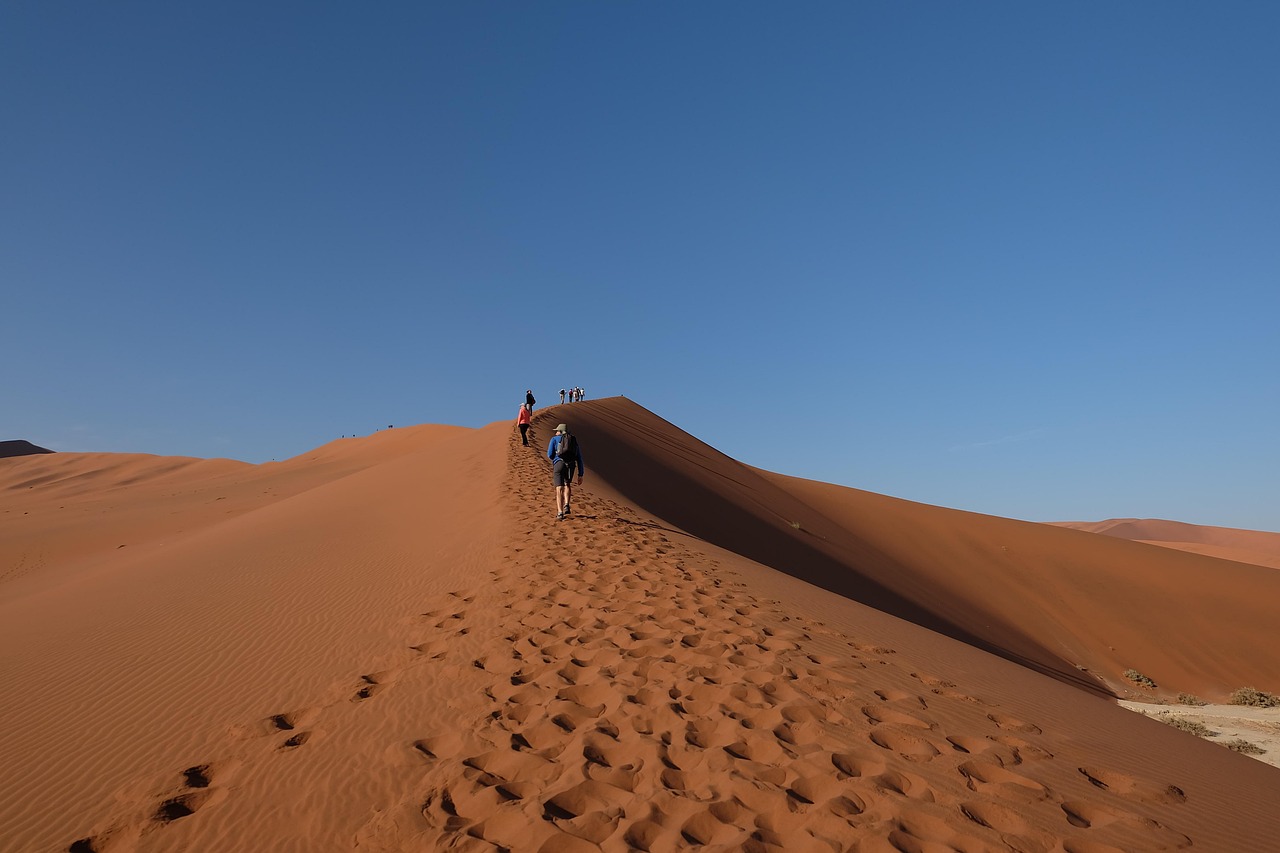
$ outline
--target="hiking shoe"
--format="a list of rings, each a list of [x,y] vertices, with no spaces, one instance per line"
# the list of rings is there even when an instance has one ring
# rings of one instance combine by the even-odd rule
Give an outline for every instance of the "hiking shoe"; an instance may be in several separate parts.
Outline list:
[[[566,504],[563,510],[563,515],[567,515],[566,516],[570,514],[570,505]]]
[[[558,521],[562,521],[565,517],[565,513],[563,512],[559,512],[556,517]]]

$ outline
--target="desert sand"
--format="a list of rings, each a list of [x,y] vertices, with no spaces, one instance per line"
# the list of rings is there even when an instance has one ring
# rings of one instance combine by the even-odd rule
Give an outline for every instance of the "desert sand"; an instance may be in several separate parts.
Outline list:
[[[1280,830],[1280,770],[1119,707],[1114,698],[1160,700],[1188,691],[1215,701],[1242,685],[1276,692],[1280,661],[1269,637],[1280,618],[1280,575],[1274,569],[1069,529],[948,510],[762,471],[734,461],[629,400],[615,397],[538,411],[527,449],[508,420],[479,429],[426,425],[337,441],[291,460],[263,465],[121,454],[55,453],[0,459],[0,774],[0,851],[476,850],[1097,851],[1273,849]],[[589,471],[568,519],[556,523],[544,449],[552,426],[563,419],[581,439]],[[1143,689],[1122,675],[1136,668],[1156,683]]]

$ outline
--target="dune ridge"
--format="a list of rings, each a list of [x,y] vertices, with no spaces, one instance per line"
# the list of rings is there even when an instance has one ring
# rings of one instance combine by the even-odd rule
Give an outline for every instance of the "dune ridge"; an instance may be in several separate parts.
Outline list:
[[[1234,561],[1280,569],[1280,533],[1207,526],[1159,519],[1110,519],[1099,522],[1056,522],[1060,526]]]
[[[1280,624],[1280,576],[1264,568],[1168,550],[1155,550],[1126,541],[1050,526],[931,506],[751,468],[682,433],[648,411],[621,399],[574,411],[574,427],[589,445],[601,447],[600,476],[624,482],[627,498],[677,527],[756,561],[1102,695],[1137,696],[1122,673],[1136,667],[1172,695],[1185,691],[1216,699],[1243,685],[1271,684],[1280,672],[1280,650],[1256,642],[1259,625]]]
[[[39,584],[53,564],[0,587],[0,673],[26,690],[0,698],[6,763],[0,767],[0,849],[107,851],[278,849],[323,850],[1046,850],[1266,849],[1280,825],[1271,808],[1280,786],[1276,770],[1130,713],[1097,696],[801,579],[838,559],[844,512],[890,531],[915,519],[914,505],[847,509],[848,495],[729,465],[697,441],[628,400],[612,399],[552,408],[535,417],[533,447],[524,448],[507,421],[478,430],[429,426],[341,443],[284,463],[228,472],[246,494],[240,513],[221,514],[214,490],[185,499],[187,527],[175,534],[152,516],[165,541],[67,558],[79,566],[59,584]],[[736,551],[733,537],[704,538],[655,510],[698,522],[672,495],[686,486],[678,472],[697,472],[702,513],[775,522],[799,537],[824,524],[824,560],[780,571]],[[583,439],[590,471],[566,522],[554,522],[543,446],[557,421],[568,420]],[[2,531],[53,529],[65,497],[0,486]],[[134,483],[81,524],[105,524],[153,487]],[[917,536],[951,536],[953,516],[937,516]],[[919,566],[894,596],[918,595],[929,575]],[[891,577],[857,586],[883,602]],[[1054,542],[1085,543],[1100,537],[1054,530]],[[906,560],[886,540],[864,550]]]
[[[37,454],[47,454],[55,452],[36,445],[26,440],[5,440],[0,442],[0,459]]]

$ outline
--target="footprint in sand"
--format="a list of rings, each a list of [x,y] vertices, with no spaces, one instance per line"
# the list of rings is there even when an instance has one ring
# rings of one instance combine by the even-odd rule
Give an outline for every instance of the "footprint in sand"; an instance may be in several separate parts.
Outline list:
[[[1080,767],[1077,771],[1096,787],[1137,801],[1176,804],[1186,802],[1186,795],[1180,787],[1171,784],[1163,787],[1155,784],[1142,782],[1128,774],[1102,769]]]
[[[148,819],[151,824],[161,826],[187,818],[224,796],[227,792],[214,784],[224,784],[239,765],[239,761],[215,765],[211,764],[194,765],[177,774],[181,781],[178,788],[163,798],[152,810]],[[115,849],[118,834],[114,829],[103,833],[76,840],[67,848],[70,853],[95,853]]]
[[[564,832],[595,844],[601,843],[614,833],[623,810],[635,797],[632,793],[608,784],[589,780],[578,783],[567,789],[553,795],[543,802],[543,818]]]
[[[989,736],[990,740],[999,745],[1010,748],[1009,760],[1001,762],[1014,765],[1026,762],[1045,760],[1053,758],[1052,753],[1022,738],[1006,735]]]
[[[875,745],[898,754],[902,758],[916,762],[927,762],[940,754],[940,750],[927,739],[916,733],[890,726],[878,726],[869,733],[868,738]]]
[[[913,672],[909,675],[929,687],[953,688],[957,686],[954,683],[936,676]]]
[[[292,750],[308,742],[313,737],[314,732],[304,729],[314,723],[320,712],[316,709],[305,709],[300,711],[277,714],[267,719],[264,724],[268,727],[268,734],[273,734],[281,732],[289,732],[289,736],[279,746],[279,750]]]
[[[961,813],[973,822],[1001,833],[1024,834],[1030,831],[1030,827],[1017,811],[1005,805],[987,801],[980,802],[962,802],[959,806]]]
[[[945,738],[955,751],[967,754],[980,754],[993,749],[995,745],[992,741],[986,738],[972,736],[956,735]]]
[[[445,657],[451,645],[447,639],[441,638],[429,640],[412,646],[410,648],[432,660],[439,660]]]
[[[910,692],[892,688],[878,689],[874,691],[875,695],[885,702],[901,702],[917,705],[920,709],[927,710],[928,706],[924,699]]]
[[[462,746],[462,739],[458,732],[451,732],[425,737],[415,741],[411,745],[412,749],[418,754],[432,761],[451,759],[458,754]]]
[[[832,764],[838,772],[837,778],[852,778],[873,777],[886,771],[886,762],[875,756],[843,752],[832,754],[831,759]]]
[[[269,735],[278,732],[291,732],[308,726],[315,722],[319,715],[319,709],[313,708],[305,708],[296,711],[286,712],[270,716],[263,723],[264,733]]]
[[[361,676],[361,684],[352,698],[352,701],[363,701],[373,697],[386,688],[389,683],[394,680],[397,672],[389,670]]]
[[[858,651],[878,655],[889,655],[896,654],[896,650],[882,645],[866,644],[854,641],[848,641],[848,646]]]
[[[936,724],[887,707],[875,706],[864,706],[860,712],[875,724],[883,724],[887,723],[914,728],[929,730],[936,728]]]
[[[218,765],[206,764],[192,766],[182,771],[179,775],[181,779],[181,790],[163,800],[154,812],[154,820],[159,823],[168,823],[191,815],[211,801],[217,791],[214,785],[215,780],[220,784],[224,784],[232,774],[238,762]]]
[[[943,849],[950,850],[968,850],[991,849],[988,845],[977,838],[957,831],[955,826],[934,814],[906,810],[896,820],[897,828],[889,833],[888,840],[893,849],[904,851]]]
[[[932,788],[923,777],[910,773],[889,769],[874,777],[873,781],[880,790],[927,802],[934,802],[935,796]]]
[[[1035,734],[1041,734],[1042,730],[1033,723],[1027,722],[1011,716],[995,713],[987,714],[987,718],[993,722],[999,729],[1007,731],[1014,731]]]
[[[1008,770],[999,765],[982,761],[968,761],[960,765],[957,769],[966,780],[969,788],[974,791],[991,795],[1000,798],[1012,798],[1022,802],[1038,801],[1047,798],[1049,793],[1045,786],[1029,778]]]

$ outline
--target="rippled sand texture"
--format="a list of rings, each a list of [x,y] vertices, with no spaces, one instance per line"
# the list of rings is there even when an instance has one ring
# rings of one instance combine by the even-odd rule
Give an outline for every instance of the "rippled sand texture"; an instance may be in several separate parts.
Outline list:
[[[276,467],[194,462],[164,475],[74,491],[66,479],[78,460],[56,453],[57,477],[30,484],[50,468],[0,469],[1,521],[30,554],[42,528],[72,535],[79,525],[97,545],[51,547],[55,558],[0,586],[5,683],[25,686],[4,699],[4,755],[17,757],[0,770],[0,850],[471,850],[1090,851],[1266,849],[1276,836],[1280,772],[1121,709],[1104,699],[1110,681],[1074,667],[1082,659],[1104,668],[1107,605],[1090,615],[1086,592],[1065,595],[1057,608],[986,563],[994,551],[1014,547],[1025,562],[1055,550],[1058,575],[1114,546],[1123,559],[1135,545],[1083,533],[957,513],[780,477],[737,465],[628,401],[615,399],[558,407],[536,419],[529,449],[505,422],[478,431],[429,426],[340,442]],[[566,521],[556,522],[543,448],[551,425],[571,417],[591,466]],[[117,549],[94,515],[134,541]],[[1166,552],[1220,570],[1221,560]],[[81,454],[82,469],[114,461]]]

